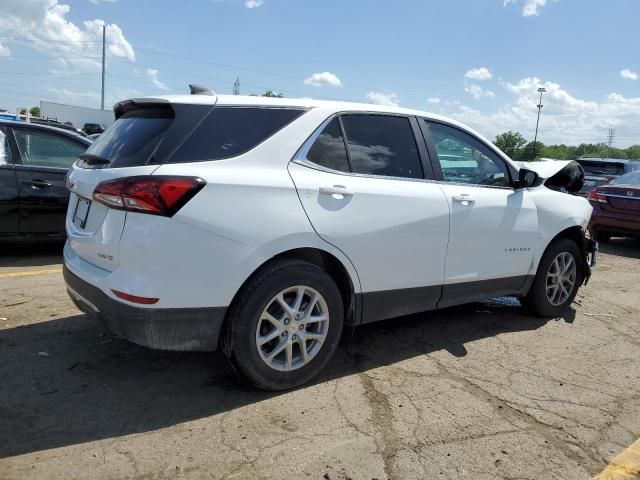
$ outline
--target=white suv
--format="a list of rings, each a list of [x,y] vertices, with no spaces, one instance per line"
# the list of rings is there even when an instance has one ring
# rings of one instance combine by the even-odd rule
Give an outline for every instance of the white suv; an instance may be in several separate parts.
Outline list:
[[[260,389],[287,389],[307,382],[321,370],[335,351],[344,325],[356,325],[502,295],[517,295],[532,314],[554,316],[570,305],[580,285],[589,277],[597,246],[583,235],[592,211],[586,199],[561,192],[580,188],[583,174],[576,163],[555,161],[518,166],[482,136],[458,123],[430,113],[393,107],[309,100],[213,95],[201,90],[200,94],[133,99],[115,105],[116,122],[101,135],[70,171],[66,183],[72,193],[66,223],[68,241],[64,249],[65,277],[70,295],[80,309],[97,317],[108,330],[141,345],[166,350],[215,350],[219,345],[239,372]]]

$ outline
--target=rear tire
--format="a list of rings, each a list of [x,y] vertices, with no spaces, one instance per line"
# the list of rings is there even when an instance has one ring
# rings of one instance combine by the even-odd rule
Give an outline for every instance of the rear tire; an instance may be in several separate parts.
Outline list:
[[[236,371],[256,387],[265,390],[282,390],[294,388],[307,382],[317,375],[326,365],[337,348],[343,327],[344,307],[340,291],[331,277],[316,265],[298,260],[279,260],[270,264],[247,283],[230,309],[223,338],[223,350]]]
[[[522,304],[528,312],[541,317],[559,317],[571,304],[584,278],[583,266],[581,258],[581,253],[576,243],[569,239],[563,238],[555,241],[548,247],[541,259],[534,282],[529,292],[522,300]]]

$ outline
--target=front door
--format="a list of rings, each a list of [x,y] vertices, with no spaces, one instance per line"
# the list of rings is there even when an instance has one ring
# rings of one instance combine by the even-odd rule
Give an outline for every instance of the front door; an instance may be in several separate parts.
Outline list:
[[[62,234],[65,229],[65,219],[69,195],[64,183],[66,173],[78,156],[86,150],[87,146],[63,135],[25,126],[12,128],[19,156],[19,162],[14,163],[20,199],[20,234]]]
[[[18,236],[19,203],[15,171],[12,163],[11,152],[6,127],[0,127],[0,236]]]
[[[398,116],[349,114],[330,121],[307,152],[290,165],[289,169],[303,206],[314,228],[322,238],[341,250],[355,265],[362,287],[363,323],[434,308],[441,293],[449,225],[449,206],[438,184],[425,178],[423,166],[410,119]]]
[[[478,139],[452,126],[433,122],[424,122],[423,126],[437,161],[434,166],[442,181],[441,186],[446,196],[451,212],[451,229],[445,269],[445,282],[442,299],[438,306],[443,306],[477,300],[492,296],[518,293],[524,286],[532,265],[535,242],[538,236],[538,227],[536,207],[527,189],[514,189],[511,172],[507,164],[500,156]]]

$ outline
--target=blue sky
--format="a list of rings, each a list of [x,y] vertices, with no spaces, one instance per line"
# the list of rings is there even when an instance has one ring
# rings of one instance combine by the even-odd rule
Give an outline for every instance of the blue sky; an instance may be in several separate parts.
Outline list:
[[[637,29],[640,7],[638,0],[394,0],[183,0],[3,0],[0,5],[0,106],[13,110],[18,105],[38,105],[40,98],[87,106],[99,106],[100,73],[98,59],[101,22],[108,23],[107,105],[128,96],[186,92],[188,82],[202,83],[221,93],[230,93],[234,79],[239,76],[242,94],[261,93],[270,88],[285,95],[397,104],[445,114],[469,124],[488,136],[510,129],[518,130],[531,140],[535,123],[538,85],[546,87],[539,138],[546,143],[602,142],[609,127],[616,128],[616,146],[640,143],[640,42]]]

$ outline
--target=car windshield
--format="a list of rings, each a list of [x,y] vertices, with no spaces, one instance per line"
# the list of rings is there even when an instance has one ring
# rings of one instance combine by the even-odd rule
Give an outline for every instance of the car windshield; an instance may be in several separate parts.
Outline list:
[[[634,171],[618,177],[611,182],[611,184],[622,185],[627,185],[640,186],[640,171]]]

